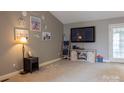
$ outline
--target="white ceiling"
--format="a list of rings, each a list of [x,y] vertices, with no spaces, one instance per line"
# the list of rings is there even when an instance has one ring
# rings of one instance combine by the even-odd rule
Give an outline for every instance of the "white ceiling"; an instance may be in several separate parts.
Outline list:
[[[124,17],[124,11],[51,11],[52,14],[64,24],[78,22],[88,21],[97,20],[104,19],[113,18],[120,17]]]

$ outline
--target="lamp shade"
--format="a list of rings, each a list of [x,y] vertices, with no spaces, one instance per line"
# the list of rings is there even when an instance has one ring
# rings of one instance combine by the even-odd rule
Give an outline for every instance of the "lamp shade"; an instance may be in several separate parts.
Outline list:
[[[20,39],[20,43],[25,44],[27,43],[27,41],[26,37],[21,37]]]

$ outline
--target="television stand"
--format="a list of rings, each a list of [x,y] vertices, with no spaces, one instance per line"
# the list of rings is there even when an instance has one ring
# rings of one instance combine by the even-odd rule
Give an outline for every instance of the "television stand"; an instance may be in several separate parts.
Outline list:
[[[85,50],[79,49],[71,49],[71,57],[70,55],[71,61],[80,61],[84,62],[95,63],[96,61],[95,62],[96,54],[96,50],[90,49],[83,49]]]

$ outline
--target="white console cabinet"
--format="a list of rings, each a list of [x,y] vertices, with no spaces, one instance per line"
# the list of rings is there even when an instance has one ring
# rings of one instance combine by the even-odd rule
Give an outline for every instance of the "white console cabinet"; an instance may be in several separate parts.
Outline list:
[[[73,61],[80,61],[84,62],[95,63],[96,51],[97,50],[88,50],[90,49],[84,50],[76,49],[72,49],[71,52],[71,58],[70,56],[72,62]]]

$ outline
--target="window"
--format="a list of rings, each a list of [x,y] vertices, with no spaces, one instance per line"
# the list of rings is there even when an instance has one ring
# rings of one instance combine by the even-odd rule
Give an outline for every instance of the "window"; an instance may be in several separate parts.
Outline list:
[[[123,59],[124,62],[124,24],[113,24],[115,25],[111,25],[110,28],[110,36],[109,34],[110,38],[110,43],[109,41],[110,45],[110,47],[109,45],[110,49],[110,59],[113,61],[119,61]]]

